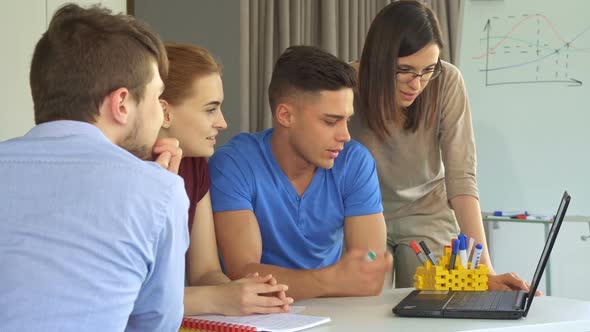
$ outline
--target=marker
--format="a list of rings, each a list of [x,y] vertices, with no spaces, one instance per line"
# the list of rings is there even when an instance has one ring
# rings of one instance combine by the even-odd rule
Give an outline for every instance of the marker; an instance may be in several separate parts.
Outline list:
[[[464,234],[460,234],[458,238],[459,242],[459,250],[460,264],[465,268],[467,268],[468,263],[467,256],[467,238]]]
[[[454,241],[453,244],[451,256],[449,264],[449,270],[453,270],[455,267],[456,257],[459,251],[459,247],[460,241]]]
[[[375,252],[371,250],[370,249],[367,255],[367,258],[365,258],[369,261],[375,261],[377,258],[377,256]]]
[[[415,241],[411,240],[410,245],[413,250],[422,264],[424,265],[426,263],[426,259],[424,255]]]
[[[471,255],[474,244],[474,238],[470,237],[469,240],[469,242],[467,250],[467,259],[468,257],[468,260]]]
[[[493,216],[498,216],[511,217],[521,215],[525,215],[525,216],[529,215],[528,211],[494,211],[493,214]]]
[[[478,266],[481,258],[482,250],[483,252],[483,247],[481,244],[477,244],[475,247],[475,248],[471,262],[471,269],[476,269]]]
[[[432,253],[424,241],[420,241],[419,243],[422,249],[432,264],[435,266],[437,265],[435,261],[434,255]]]

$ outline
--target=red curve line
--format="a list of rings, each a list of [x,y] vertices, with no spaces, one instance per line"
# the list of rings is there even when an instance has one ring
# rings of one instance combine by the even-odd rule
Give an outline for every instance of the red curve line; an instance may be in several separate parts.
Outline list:
[[[521,25],[528,20],[534,17],[541,17],[548,25],[552,30],[558,39],[565,44],[569,43],[562,37],[560,35],[555,28],[551,22],[546,16],[539,14],[535,14],[533,15],[528,15],[523,19],[516,24],[505,37],[501,40],[489,50],[485,53],[474,57],[472,59],[478,60],[483,58],[488,55],[495,50],[505,42],[509,36],[511,36],[517,29]],[[569,44],[569,48],[574,48],[573,44]]]

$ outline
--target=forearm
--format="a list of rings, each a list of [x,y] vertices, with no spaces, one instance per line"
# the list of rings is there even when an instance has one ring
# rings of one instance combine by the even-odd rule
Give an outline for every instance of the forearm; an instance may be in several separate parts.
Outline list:
[[[256,263],[251,263],[244,266],[240,273],[244,275],[257,272],[261,275],[271,274],[277,279],[278,283],[284,284],[289,287],[287,295],[297,300],[301,300],[311,298],[343,295],[336,292],[334,286],[336,278],[333,272],[334,268],[330,267],[314,270],[300,270],[290,269],[278,266]],[[234,279],[240,278],[237,274]]]
[[[214,270],[209,272],[205,273],[197,278],[189,278],[189,286],[205,286],[216,285],[224,283],[230,282],[230,279],[220,270]]]
[[[491,274],[495,274],[495,271],[492,265],[489,253],[481,215],[481,211],[478,199],[469,195],[461,195],[453,198],[450,202],[455,214],[462,233],[475,239],[475,243],[481,243],[484,248],[481,258],[481,263],[486,265],[489,269]]]

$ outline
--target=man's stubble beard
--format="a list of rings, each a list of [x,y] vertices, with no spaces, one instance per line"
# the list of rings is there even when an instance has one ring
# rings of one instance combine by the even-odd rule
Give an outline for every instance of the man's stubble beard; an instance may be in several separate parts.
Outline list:
[[[143,127],[141,122],[140,117],[136,117],[136,118],[131,131],[127,137],[123,140],[119,146],[139,158],[143,160],[153,160],[152,147],[146,145],[139,141],[139,134]]]

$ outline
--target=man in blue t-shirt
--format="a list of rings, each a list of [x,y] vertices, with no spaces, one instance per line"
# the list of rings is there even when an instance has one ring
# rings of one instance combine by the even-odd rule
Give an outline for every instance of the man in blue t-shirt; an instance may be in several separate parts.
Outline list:
[[[362,296],[379,294],[382,289],[385,273],[391,269],[392,257],[386,250],[386,233],[375,163],[367,149],[356,141],[351,141],[347,126],[348,121],[353,114],[353,92],[356,82],[356,73],[352,67],[332,55],[314,47],[296,46],[285,50],[276,63],[269,88],[269,99],[273,117],[273,129],[253,134],[240,134],[216,152],[210,161],[211,191],[218,242],[226,270],[231,278],[236,279],[253,272],[270,273],[283,283],[289,285],[289,294],[296,299],[326,296]]]

